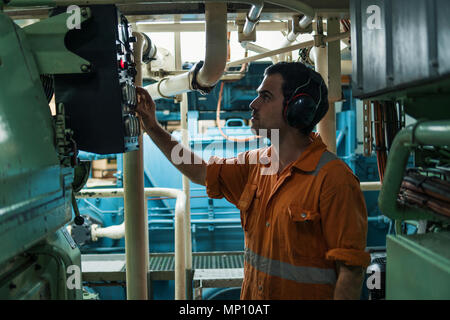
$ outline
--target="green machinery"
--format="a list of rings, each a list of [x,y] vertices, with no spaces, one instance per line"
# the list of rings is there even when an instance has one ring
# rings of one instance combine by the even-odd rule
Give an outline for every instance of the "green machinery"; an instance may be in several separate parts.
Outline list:
[[[59,108],[59,112],[53,120],[40,75],[48,74],[81,72],[79,66],[87,62],[64,49],[64,36],[67,31],[65,14],[51,18],[22,29],[0,10],[0,116],[0,299],[81,299],[81,260],[80,251],[63,227],[72,218],[72,197],[75,172],[70,145],[70,131],[65,128],[63,110]],[[67,70],[73,64],[77,65],[77,70]]]
[[[403,112],[416,119],[415,123],[396,133],[395,138],[385,146],[382,140],[377,141],[378,152],[385,153],[389,150],[379,201],[380,210],[387,216],[396,221],[396,235],[389,235],[387,239],[386,282],[386,299],[450,299],[450,63],[450,23],[447,16],[450,11],[450,3],[446,1],[401,0],[375,1],[353,0],[351,4],[353,72],[352,83],[355,97],[370,100],[366,105],[374,107],[375,111],[384,110],[384,117],[375,118],[382,133],[389,130],[387,116],[394,110],[400,112],[391,120],[400,121]],[[418,227],[419,233],[406,235],[405,224],[414,224]],[[407,168],[408,159],[414,155],[414,168]]]
[[[79,8],[56,7],[50,13],[50,17],[22,28],[17,25],[2,11],[5,4],[17,6],[32,6],[43,4],[56,5],[51,1],[18,1],[0,0],[0,219],[0,299],[82,299],[81,253],[64,226],[72,219],[72,206],[75,213],[75,224],[83,224],[83,220],[78,211],[74,194],[82,188],[89,176],[90,164],[77,159],[78,149],[102,153],[116,153],[127,152],[138,148],[139,125],[133,111],[136,103],[133,83],[136,72],[132,57],[132,43],[136,41],[132,34],[127,20],[114,5],[102,5]],[[55,114],[50,113],[49,103],[54,95],[56,101]]]

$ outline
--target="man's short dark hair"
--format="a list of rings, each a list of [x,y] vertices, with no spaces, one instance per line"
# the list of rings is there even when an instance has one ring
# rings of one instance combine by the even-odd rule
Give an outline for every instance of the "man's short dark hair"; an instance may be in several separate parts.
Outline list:
[[[303,134],[308,135],[313,130],[316,125],[325,115],[328,110],[328,91],[321,75],[312,69],[299,62],[279,62],[279,63],[272,65],[265,69],[264,75],[267,76],[279,73],[283,79],[282,89],[284,98],[283,105],[287,103],[297,88],[307,83],[310,77],[313,77],[321,83],[320,88],[317,81],[312,81],[306,86],[302,88],[302,92],[306,93],[312,97],[316,103],[320,102],[313,119],[312,123],[307,127],[303,128],[299,128]]]

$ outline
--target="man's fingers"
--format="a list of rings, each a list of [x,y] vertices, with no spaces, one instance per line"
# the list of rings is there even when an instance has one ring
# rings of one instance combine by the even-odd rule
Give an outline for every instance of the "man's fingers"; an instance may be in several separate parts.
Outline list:
[[[137,87],[136,89],[138,94],[142,96],[142,98],[148,102],[150,106],[152,106],[154,105],[154,101],[153,100],[148,92],[148,91],[141,87]]]

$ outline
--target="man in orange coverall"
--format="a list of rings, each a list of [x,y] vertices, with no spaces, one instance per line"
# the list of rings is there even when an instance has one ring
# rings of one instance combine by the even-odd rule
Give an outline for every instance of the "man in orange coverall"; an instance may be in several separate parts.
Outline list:
[[[311,132],[328,110],[327,88],[319,74],[300,63],[281,62],[266,68],[262,82],[257,90],[258,96],[249,104],[252,111],[252,129],[259,134],[266,132],[272,146],[240,153],[236,158],[224,159],[213,157],[206,163],[190,150],[179,145],[158,123],[155,114],[155,105],[147,91],[138,87],[138,104],[137,109],[143,128],[170,161],[173,147],[181,148],[184,160],[189,154],[190,163],[176,161],[175,166],[193,182],[206,186],[208,195],[212,198],[225,198],[240,209],[241,221],[245,234],[245,263],[241,299],[359,299],[364,275],[364,268],[370,264],[370,255],[365,251],[367,228],[367,215],[365,203],[358,180],[344,162],[327,150],[318,133]]]

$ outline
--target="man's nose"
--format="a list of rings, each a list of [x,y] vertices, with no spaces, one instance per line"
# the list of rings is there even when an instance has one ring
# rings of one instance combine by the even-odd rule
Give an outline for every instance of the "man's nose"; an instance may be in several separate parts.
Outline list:
[[[256,110],[257,108],[257,102],[256,104],[257,96],[256,99],[255,97],[249,105],[249,108],[253,110]]]

